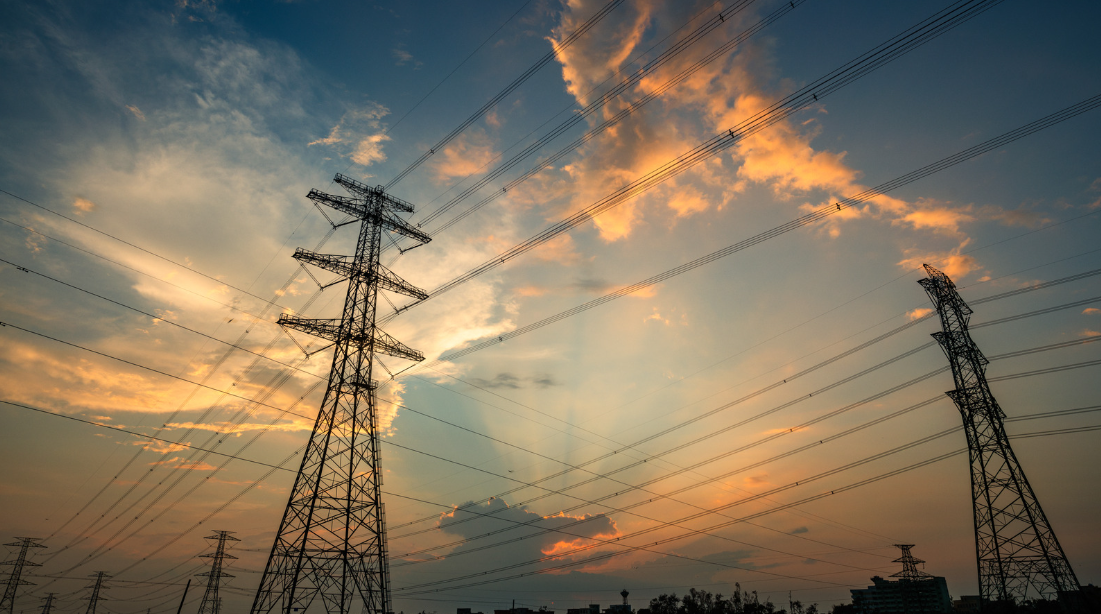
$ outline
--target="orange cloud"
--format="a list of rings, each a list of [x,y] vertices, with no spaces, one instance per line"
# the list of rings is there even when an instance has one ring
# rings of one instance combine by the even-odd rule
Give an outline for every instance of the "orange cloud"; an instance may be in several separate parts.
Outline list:
[[[441,151],[437,151],[432,160],[432,169],[437,179],[442,182],[453,178],[466,176],[480,173],[487,169],[489,164],[498,156],[491,141],[484,133],[476,131],[468,131],[453,141]]]
[[[907,320],[913,321],[922,318],[931,313],[932,313],[933,309],[929,308],[918,308],[913,310],[906,313]]]
[[[906,223],[919,230],[928,229],[951,235],[960,235],[959,228],[960,224],[973,221],[974,217],[967,213],[965,209],[952,209],[944,206],[930,205],[928,200],[920,199],[917,204],[921,209],[912,210],[893,223],[899,224]]]
[[[78,215],[94,211],[96,209],[96,205],[91,201],[80,197],[77,197],[72,204]]]
[[[928,253],[921,255],[908,257],[898,262],[899,266],[908,269],[916,269],[921,268],[923,264],[930,264],[939,269],[951,278],[957,281],[980,267],[975,257],[958,253],[968,242],[966,241],[957,248],[947,253]]]

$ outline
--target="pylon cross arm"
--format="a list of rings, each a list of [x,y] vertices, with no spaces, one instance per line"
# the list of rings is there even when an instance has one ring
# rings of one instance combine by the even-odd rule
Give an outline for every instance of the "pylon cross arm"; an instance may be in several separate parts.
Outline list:
[[[298,248],[293,255],[293,258],[305,264],[310,264],[318,267],[338,274],[346,278],[352,277],[356,272],[354,265],[354,258],[348,256],[325,254],[320,254],[300,248]]]
[[[378,268],[378,284],[379,288],[421,300],[428,299],[428,294],[422,290],[410,284],[387,269],[379,263]]]
[[[382,331],[376,327],[375,332],[374,348],[376,352],[387,354],[387,355],[419,362],[424,360],[424,355],[418,351],[408,347]]]
[[[340,319],[313,319],[284,315],[280,316],[276,323],[282,327],[297,330],[335,343],[340,337]]]
[[[385,193],[382,186],[372,187],[340,173],[335,176],[334,181],[352,193],[357,194],[365,198],[378,199],[384,201],[387,207],[396,210],[408,213],[414,212],[414,208],[412,204],[392,196]]]

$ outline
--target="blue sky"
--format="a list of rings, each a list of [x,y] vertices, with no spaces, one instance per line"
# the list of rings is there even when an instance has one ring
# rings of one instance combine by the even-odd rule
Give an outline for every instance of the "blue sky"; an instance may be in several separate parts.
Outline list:
[[[273,324],[280,311],[335,318],[343,287],[322,291],[290,258],[296,246],[314,250],[330,226],[304,196],[312,188],[339,194],[335,172],[384,185],[550,50],[604,3],[532,1],[528,3],[321,2],[7,3],[0,10],[0,62],[7,86],[0,93],[0,259],[0,376],[0,399],[54,412],[278,464],[308,439],[310,420],[279,415],[273,406],[312,416],[330,356],[309,359]],[[387,409],[386,490],[447,506],[470,502],[522,522],[542,515],[547,525],[589,515],[585,537],[619,536],[764,492],[958,425],[945,372],[807,427],[803,424],[946,365],[940,350],[930,347],[820,395],[816,391],[928,342],[937,322],[929,319],[863,351],[585,468],[606,478],[545,497],[537,487],[498,495],[674,427],[924,315],[931,305],[917,282],[924,261],[949,272],[968,301],[1100,268],[1101,120],[1094,110],[804,228],[455,361],[411,371],[379,394],[412,410]],[[717,250],[1101,93],[1095,3],[1046,5],[1008,0],[826,98],[550,242],[392,320],[386,330],[435,361]],[[755,519],[605,560],[552,532],[466,556],[493,522],[451,523],[446,508],[394,497],[388,502],[396,609],[409,612],[547,605],[554,610],[615,601],[626,586],[636,607],[660,592],[700,587],[729,595],[735,582],[781,603],[789,590],[804,602],[839,603],[874,575],[896,572],[894,543],[910,543],[955,596],[977,592],[966,460],[960,456],[786,510],[771,509],[954,451],[966,443],[959,432],[856,468],[729,508]],[[202,572],[204,537],[212,529],[234,530],[242,540],[226,604],[244,608],[254,591],[293,476],[212,456],[196,464],[184,450],[5,404],[3,419],[0,532],[47,537],[39,578],[23,600],[54,590],[74,604],[92,570],[116,573],[109,612],[169,611],[188,575]],[[874,3],[809,0],[616,125],[393,263],[393,270],[418,287],[436,288],[948,6],[946,2]],[[729,4],[626,1],[391,189],[418,206],[417,221],[641,66]],[[975,330],[975,339],[988,357],[1078,339],[1078,345],[991,362],[991,378],[1097,360],[1101,327],[1101,278],[1094,276],[975,306],[975,324],[1076,302],[1076,306]],[[1082,583],[1099,581],[1097,431],[1017,439],[1014,446]],[[436,228],[785,4],[757,0],[672,61],[434,222]],[[995,382],[993,391],[1010,418],[1098,404],[1096,365]],[[575,567],[482,585],[413,595],[411,587],[550,555]],[[939,395],[931,405],[781,460],[764,460]],[[1008,423],[1013,434],[1092,426],[1099,415],[1086,413]],[[636,490],[596,504],[628,483],[662,495],[717,477],[675,497],[617,512],[653,496]],[[355,231],[345,227],[319,251],[350,254]],[[587,478],[580,469],[539,484],[558,492]],[[217,338],[298,368],[282,381],[283,365],[226,347]],[[666,527],[627,543],[648,544],[683,530]],[[732,425],[803,396],[807,399],[735,429]],[[264,400],[252,406],[186,382]],[[698,531],[727,518],[713,514],[686,527]],[[430,547],[439,560],[406,565]],[[655,460],[620,472],[626,459]]]

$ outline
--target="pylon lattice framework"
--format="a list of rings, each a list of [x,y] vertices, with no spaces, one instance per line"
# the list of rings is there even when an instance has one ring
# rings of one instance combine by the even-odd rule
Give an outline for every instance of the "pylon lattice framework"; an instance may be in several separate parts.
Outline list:
[[[22,573],[24,568],[29,566],[36,567],[41,565],[28,560],[28,555],[31,548],[45,548],[46,546],[38,543],[39,538],[21,537],[16,537],[21,541],[5,544],[7,546],[19,548],[19,552],[15,560],[0,562],[0,565],[11,565],[12,569],[3,596],[0,600],[0,612],[5,612],[9,614],[13,614],[16,595],[20,586],[33,585],[33,583],[22,579]]]
[[[223,578],[233,578],[234,576],[224,571],[224,563],[226,559],[234,560],[238,557],[226,553],[226,543],[230,541],[234,542],[241,541],[231,536],[231,531],[217,531],[214,535],[206,537],[205,539],[217,540],[214,553],[199,555],[203,558],[211,558],[211,570],[195,575],[207,578],[207,585],[197,614],[219,614],[221,603],[219,591]]]
[[[111,578],[106,572],[100,571],[95,573],[95,582],[92,586],[84,587],[92,589],[91,595],[87,598],[89,603],[85,614],[95,614],[100,601],[107,599],[102,596],[104,580]]]
[[[374,188],[339,174],[334,179],[353,196],[337,196],[311,190],[307,198],[332,208],[362,222],[354,256],[325,255],[297,249],[293,258],[338,274],[349,281],[341,319],[308,319],[282,315],[277,324],[331,341],[335,349],[327,389],[251,610],[253,614],[267,613],[276,607],[285,614],[308,614],[318,596],[327,614],[348,614],[358,596],[364,614],[388,614],[390,610],[389,574],[385,534],[385,514],[381,494],[382,479],[373,370],[379,353],[415,361],[423,361],[423,355],[395,340],[375,326],[376,304],[380,288],[422,300],[428,296],[389,271],[379,261],[383,232],[394,232],[424,244],[431,239],[396,215],[413,212],[413,205],[387,195],[381,187]]]
[[[990,602],[1021,602],[1039,597],[1069,599],[1080,590],[1077,579],[1011,447],[1003,422],[1005,415],[992,394],[984,372],[988,361],[971,338],[968,327],[972,311],[957,292],[954,284],[947,275],[926,264],[927,278],[919,281],[928,294],[940,316],[942,331],[933,334],[948,358],[957,389],[946,393],[955,403],[962,416],[968,444],[978,571],[981,598]]]
[[[925,561],[917,558],[912,555],[911,550],[915,544],[895,544],[894,546],[901,550],[901,557],[892,561],[898,563],[902,563],[903,567],[903,571],[891,575],[891,577],[895,577],[906,580],[921,580],[933,577],[932,575],[923,571],[918,569],[919,564],[924,565]]]

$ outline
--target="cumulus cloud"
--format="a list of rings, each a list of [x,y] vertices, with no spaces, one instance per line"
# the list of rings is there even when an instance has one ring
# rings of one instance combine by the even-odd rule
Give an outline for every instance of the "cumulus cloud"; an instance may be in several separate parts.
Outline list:
[[[469,130],[450,143],[441,151],[436,152],[430,161],[431,170],[438,182],[444,182],[457,177],[465,177],[483,172],[486,166],[498,156],[493,139],[480,130]]]
[[[96,205],[89,200],[78,197],[74,199],[73,207],[78,215],[91,212],[96,209]]]
[[[909,321],[913,321],[922,318],[931,313],[932,313],[933,309],[929,308],[917,308],[906,313],[906,316]]]
[[[343,157],[347,157],[360,166],[367,167],[387,160],[387,156],[383,150],[383,144],[391,139],[382,131],[381,119],[389,114],[389,110],[381,104],[371,103],[363,107],[347,111],[336,125],[331,128],[327,136],[308,142],[308,146],[322,145],[334,148]]]
[[[973,271],[978,269],[980,265],[974,257],[960,252],[967,243],[966,241],[958,247],[950,251],[937,253],[911,249],[906,251],[907,257],[897,263],[903,269],[919,269],[925,264],[929,264],[940,270],[957,282]]]
[[[603,514],[574,516],[562,513],[546,516],[541,515],[523,506],[510,506],[502,498],[492,498],[482,503],[467,502],[447,513],[441,515],[437,525],[443,532],[468,539],[510,526],[515,527],[514,535],[530,535],[530,538],[502,548],[495,549],[495,560],[503,561],[525,557],[535,558],[546,555],[564,555],[566,560],[572,558],[569,551],[595,543],[592,538],[605,540],[614,538],[620,534],[615,522]],[[479,542],[470,542],[455,547],[450,554],[454,555],[481,545]],[[483,515],[474,517],[462,510],[468,510]],[[574,556],[587,556],[590,552]],[[456,558],[454,563],[459,563],[462,559]]]

